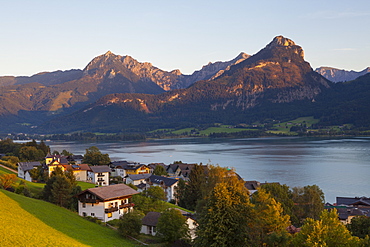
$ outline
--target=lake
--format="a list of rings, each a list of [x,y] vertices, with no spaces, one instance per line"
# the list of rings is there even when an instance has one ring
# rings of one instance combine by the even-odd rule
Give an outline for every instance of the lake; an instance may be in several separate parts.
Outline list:
[[[136,142],[94,143],[68,142],[45,142],[54,150],[61,151],[65,149],[75,154],[84,154],[86,149],[92,146],[96,146],[104,153],[108,153],[112,161],[125,160],[138,162],[146,164],[155,162],[168,164],[178,161],[189,163],[218,164],[222,166],[234,167],[239,175],[245,180],[256,180],[262,182],[279,182],[291,187],[317,184],[324,191],[326,201],[334,203],[336,196],[370,196],[370,138],[365,137],[345,138],[312,138],[290,137],[275,137],[269,138],[218,139],[204,138],[165,139]]]

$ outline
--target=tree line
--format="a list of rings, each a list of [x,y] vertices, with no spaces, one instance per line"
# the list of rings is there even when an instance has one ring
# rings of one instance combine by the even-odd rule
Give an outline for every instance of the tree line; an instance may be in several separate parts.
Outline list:
[[[324,210],[324,194],[318,186],[310,185],[303,187],[295,187],[291,189],[286,185],[275,183],[262,185],[252,196],[246,188],[243,180],[236,174],[234,170],[217,166],[208,166],[196,165],[192,170],[188,183],[180,180],[176,196],[178,204],[188,209],[195,210],[198,224],[197,231],[197,237],[194,242],[194,246],[366,246],[370,243],[368,237],[360,238],[353,236],[349,230],[341,223],[335,210],[329,211]],[[299,226],[301,231],[291,235],[286,229],[293,225],[294,229]]]

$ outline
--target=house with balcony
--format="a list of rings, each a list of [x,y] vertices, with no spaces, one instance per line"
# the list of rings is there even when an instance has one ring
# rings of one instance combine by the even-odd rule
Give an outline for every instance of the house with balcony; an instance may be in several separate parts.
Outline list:
[[[156,175],[152,175],[144,181],[146,181],[146,189],[147,189],[153,186],[158,186],[162,188],[165,193],[166,198],[168,202],[175,199],[174,192],[175,194],[175,187],[176,189],[178,183],[178,179],[166,177]]]
[[[136,186],[141,184],[145,184],[146,183],[146,179],[150,177],[153,174],[149,174],[145,173],[146,174],[130,174],[125,177],[126,178],[125,181],[126,184],[132,184]]]
[[[95,217],[105,222],[115,219],[119,219],[123,215],[133,210],[134,205],[131,201],[132,195],[140,193],[125,184],[117,184],[108,186],[91,188],[81,192],[77,195],[78,201],[78,214],[85,217],[88,216]]]
[[[90,166],[90,170],[87,171],[87,181],[97,185],[100,186],[109,186],[109,175],[111,171],[111,169],[107,166],[102,166],[104,165],[100,166]]]

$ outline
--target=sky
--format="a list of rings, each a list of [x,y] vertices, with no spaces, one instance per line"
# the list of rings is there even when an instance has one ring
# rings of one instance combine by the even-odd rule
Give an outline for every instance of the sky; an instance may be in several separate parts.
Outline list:
[[[360,71],[370,66],[370,0],[345,1],[341,0],[310,1],[288,0],[263,0],[255,1],[243,0],[213,1],[174,0],[170,1],[150,0],[88,0],[63,0],[44,1],[38,0],[0,0],[0,75],[29,76],[40,72],[60,70],[83,69],[94,57],[103,54],[109,50],[117,55],[129,55],[141,62],[149,62],[161,69],[168,71],[178,69],[185,74],[190,74],[209,62],[224,61],[230,60],[242,52],[253,55],[266,46],[275,36],[282,35],[289,38],[302,47],[305,53],[305,59],[314,68],[326,66],[342,69]]]

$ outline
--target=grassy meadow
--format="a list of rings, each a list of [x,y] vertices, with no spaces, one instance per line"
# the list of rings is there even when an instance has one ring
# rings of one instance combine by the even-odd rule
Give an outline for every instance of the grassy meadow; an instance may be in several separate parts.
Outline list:
[[[315,124],[319,122],[319,119],[315,119],[311,116],[309,117],[301,117],[294,120],[289,121],[285,122],[278,123],[273,125],[273,129],[268,131],[269,133],[278,134],[293,135],[297,135],[297,132],[292,131],[291,133],[290,128],[293,126],[299,126],[303,124],[305,124],[308,128]]]
[[[45,185],[45,183],[35,183],[24,180],[18,177],[17,177],[15,182],[15,186],[13,187],[17,187],[17,183],[18,184],[23,180],[26,184],[27,187],[33,195],[40,195]],[[95,185],[94,184],[78,181],[77,180],[77,184],[81,187],[82,190],[95,187]],[[9,174],[13,174],[17,175],[17,173],[15,173],[3,167],[0,167],[0,174],[8,173]]]
[[[123,238],[115,231],[100,225],[90,222],[74,213],[66,209],[47,202],[26,197],[13,193],[4,190],[0,190],[0,230],[1,234],[0,239],[0,246],[129,246],[137,246],[130,241]]]

